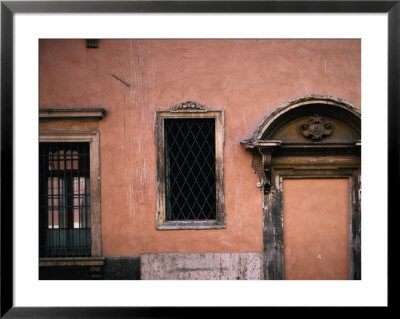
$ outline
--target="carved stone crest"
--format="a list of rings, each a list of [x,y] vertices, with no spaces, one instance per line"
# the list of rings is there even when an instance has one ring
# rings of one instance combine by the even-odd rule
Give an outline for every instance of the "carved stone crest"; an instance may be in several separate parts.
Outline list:
[[[206,110],[207,108],[207,106],[201,104],[193,101],[186,101],[184,102],[170,107],[169,110],[180,110],[178,111],[187,110]]]
[[[332,129],[332,124],[328,122],[325,121],[323,117],[317,114],[313,116],[307,121],[308,122],[302,124],[301,127],[302,134],[307,138],[309,138],[316,142],[321,140],[321,139],[331,135],[333,130]]]

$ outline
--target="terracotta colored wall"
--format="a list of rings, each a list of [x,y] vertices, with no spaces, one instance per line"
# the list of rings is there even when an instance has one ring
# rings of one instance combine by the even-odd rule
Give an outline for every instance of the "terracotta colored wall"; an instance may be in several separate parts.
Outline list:
[[[314,279],[321,280],[344,280],[349,279],[350,264],[349,259],[349,228],[350,220],[349,183],[348,179],[299,179],[291,180],[286,179],[283,183],[284,199],[283,217],[284,223],[284,239],[285,279],[294,280],[310,280]]]
[[[243,150],[239,143],[243,139],[249,138],[261,120],[277,106],[289,100],[309,94],[329,95],[341,98],[360,106],[361,92],[361,42],[357,40],[101,40],[98,49],[86,49],[85,40],[40,40],[40,107],[105,107],[107,114],[100,124],[101,166],[101,189],[103,252],[104,256],[134,256],[141,253],[170,252],[262,252],[262,193],[256,188],[257,178],[250,165],[250,155]],[[156,197],[156,164],[154,136],[154,110],[163,109],[187,100],[193,100],[212,108],[225,109],[225,197],[227,217],[227,228],[223,230],[199,230],[157,231],[155,227]],[[127,83],[117,80],[115,76]]]

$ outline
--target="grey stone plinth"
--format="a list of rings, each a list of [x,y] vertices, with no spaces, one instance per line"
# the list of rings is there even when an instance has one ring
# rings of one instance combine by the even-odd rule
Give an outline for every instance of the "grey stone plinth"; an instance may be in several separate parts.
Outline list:
[[[141,279],[144,280],[258,280],[262,279],[262,253],[174,253],[170,254],[145,254],[141,255]]]

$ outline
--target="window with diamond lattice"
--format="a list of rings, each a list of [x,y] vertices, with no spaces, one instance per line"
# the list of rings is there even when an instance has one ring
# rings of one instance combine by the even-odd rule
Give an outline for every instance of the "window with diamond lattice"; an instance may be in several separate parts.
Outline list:
[[[156,133],[157,155],[157,216],[156,221],[158,230],[178,229],[196,229],[225,228],[225,209],[224,202],[223,169],[224,119],[224,110],[210,109],[190,101],[169,109],[156,111]]]
[[[215,186],[216,182],[215,167],[215,121],[212,117],[207,119],[165,119],[165,147],[166,213],[166,220],[203,220],[216,218],[216,199]]]

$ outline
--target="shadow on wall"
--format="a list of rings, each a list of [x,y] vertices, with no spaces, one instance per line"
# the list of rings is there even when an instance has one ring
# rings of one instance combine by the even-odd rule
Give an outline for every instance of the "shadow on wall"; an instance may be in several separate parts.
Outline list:
[[[49,266],[43,266],[39,268],[39,279],[42,280],[140,280],[140,257],[107,257],[104,262],[104,266],[71,267]]]

